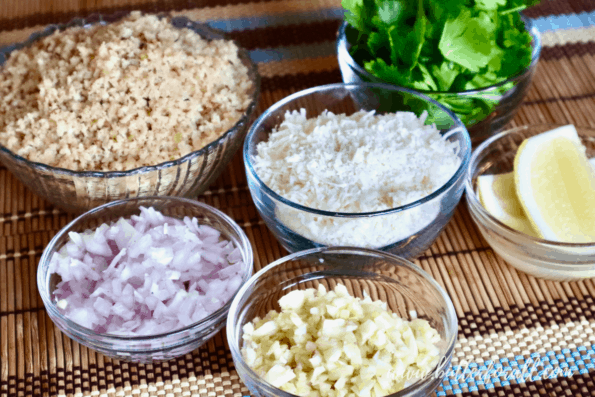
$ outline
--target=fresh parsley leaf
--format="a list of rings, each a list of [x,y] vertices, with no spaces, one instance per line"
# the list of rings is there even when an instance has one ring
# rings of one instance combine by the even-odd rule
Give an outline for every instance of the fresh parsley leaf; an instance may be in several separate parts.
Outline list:
[[[390,46],[390,36],[387,36],[387,33],[383,31],[384,32],[372,32],[368,37],[367,44],[369,49],[375,53],[377,57],[383,58],[388,60],[390,56],[389,50]],[[390,35],[390,31],[388,34]]]
[[[412,72],[394,65],[390,65],[385,62],[382,58],[379,58],[366,63],[365,64],[365,69],[370,73],[379,78],[391,83],[402,86],[407,83]]]
[[[462,10],[467,8],[469,1],[467,0],[426,0],[426,15],[434,21],[439,21],[442,26],[446,20],[452,17],[456,17]]]
[[[487,10],[495,10],[499,8],[497,7],[504,6],[505,6],[507,2],[506,0],[476,0],[475,2],[477,7],[480,9]]]
[[[503,57],[505,52],[498,46],[493,46],[492,51],[490,55],[490,60],[487,65],[488,69],[486,69],[490,72],[494,72],[496,73],[502,69],[502,63]]]
[[[470,80],[465,84],[465,90],[472,90],[479,89],[483,87],[488,87],[498,83],[502,80],[498,78],[498,76],[493,72],[487,72],[483,73],[478,73]]]
[[[371,21],[375,13],[374,0],[342,0],[341,4],[346,11],[345,16],[346,21],[360,32],[360,34],[368,34],[375,30],[375,28]]]
[[[437,82],[439,87],[439,91],[448,91],[452,85],[455,79],[459,74],[461,70],[460,66],[452,62],[448,61],[443,61],[440,66],[432,65],[432,74]]]
[[[455,113],[465,125],[472,125],[484,119],[492,112],[493,108],[497,102],[486,101],[481,98],[469,96],[459,96],[451,94],[431,94],[430,97],[431,97]]]
[[[398,1],[392,0],[377,0],[376,2],[378,9],[378,18],[380,22],[386,26],[398,25],[402,24],[404,20],[408,17],[408,11],[407,2],[402,0]]]
[[[420,53],[425,40],[426,19],[423,7],[423,0],[418,0],[418,6],[417,15],[413,29],[409,29],[409,33],[403,36],[403,30],[401,26],[396,25],[392,25],[388,30],[391,52],[391,60],[394,64],[401,63],[411,70],[417,65]]]
[[[531,37],[529,33],[524,30],[519,29],[520,26],[524,26],[518,15],[509,14],[500,17],[502,26],[498,34],[498,41],[503,52],[500,61],[500,68],[496,73],[502,77],[508,77],[513,76],[519,73],[530,64],[532,58]]]
[[[497,72],[500,77],[506,78],[514,76],[522,72],[531,63],[532,57],[531,52],[523,49],[510,49],[504,53],[502,58],[501,69]]]
[[[464,10],[457,18],[451,18],[447,20],[444,29],[439,45],[439,49],[445,58],[462,66],[473,72],[477,72],[489,62],[492,47],[496,45],[495,40],[496,38],[490,18],[482,11],[478,17],[473,17],[469,10]]]
[[[423,91],[438,91],[438,86],[434,80],[434,79],[426,67],[422,64],[418,64],[416,69],[414,72],[414,76],[417,77],[412,83],[412,88]]]
[[[352,57],[371,74],[390,83],[427,92],[455,112],[465,124],[472,125],[489,116],[502,96],[513,87],[513,83],[508,83],[481,94],[473,95],[456,95],[460,91],[477,90],[495,85],[519,73],[531,63],[531,36],[526,30],[518,11],[539,2],[539,0],[341,0],[346,11],[346,19],[356,33],[346,31]]]

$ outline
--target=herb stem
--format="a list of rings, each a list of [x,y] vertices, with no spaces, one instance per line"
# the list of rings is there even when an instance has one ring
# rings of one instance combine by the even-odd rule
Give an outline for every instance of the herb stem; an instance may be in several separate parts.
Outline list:
[[[521,5],[510,9],[499,12],[500,15],[504,15],[509,14],[513,12],[525,10],[524,9],[528,7],[525,5]]]

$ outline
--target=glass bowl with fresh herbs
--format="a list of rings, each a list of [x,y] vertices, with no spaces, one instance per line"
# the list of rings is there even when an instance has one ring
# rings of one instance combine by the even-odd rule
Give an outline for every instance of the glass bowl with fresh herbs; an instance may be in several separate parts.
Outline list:
[[[370,0],[342,0],[345,11],[345,21],[340,28],[337,43],[338,60],[344,83],[382,82],[417,90],[434,99],[456,114],[467,127],[474,145],[499,132],[514,116],[531,83],[540,56],[541,46],[539,32],[529,19],[523,16],[520,11],[539,2],[534,0],[478,0],[472,3],[453,0],[421,0],[417,1],[389,0],[381,2]]]

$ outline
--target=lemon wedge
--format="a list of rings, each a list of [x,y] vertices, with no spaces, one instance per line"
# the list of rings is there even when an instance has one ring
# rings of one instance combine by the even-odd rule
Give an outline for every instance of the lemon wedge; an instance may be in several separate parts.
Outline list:
[[[506,225],[518,231],[538,238],[539,236],[532,226],[526,215],[522,206],[517,197],[515,183],[514,174],[512,173],[486,175],[482,175],[477,178],[477,184],[479,200],[485,209],[493,216]]]
[[[568,125],[532,137],[524,141],[517,152],[514,163],[514,176],[517,196],[527,216],[537,233],[544,239],[565,242],[595,242],[595,175],[574,126]]]

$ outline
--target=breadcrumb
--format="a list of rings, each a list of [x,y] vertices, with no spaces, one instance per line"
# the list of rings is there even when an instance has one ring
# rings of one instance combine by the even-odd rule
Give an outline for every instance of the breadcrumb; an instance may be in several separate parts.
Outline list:
[[[238,48],[233,42],[224,40],[207,41],[191,30],[174,28],[168,20],[134,11],[130,16],[116,23],[88,28],[76,27],[57,32],[23,49],[13,51],[0,72],[0,144],[28,160],[77,171],[120,171],[169,161],[204,147],[230,129],[242,116],[250,104],[253,85],[248,75],[248,69],[238,56]]]

